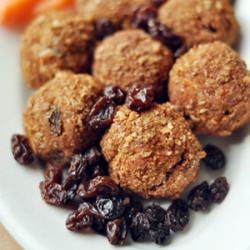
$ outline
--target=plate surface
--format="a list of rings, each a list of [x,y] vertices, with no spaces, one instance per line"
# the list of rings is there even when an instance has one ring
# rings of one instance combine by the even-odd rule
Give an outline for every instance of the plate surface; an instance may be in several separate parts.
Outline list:
[[[47,205],[41,200],[38,186],[43,174],[38,168],[31,169],[19,166],[13,159],[10,152],[10,138],[13,133],[22,131],[21,118],[23,108],[28,97],[31,93],[22,82],[19,68],[18,55],[20,35],[0,29],[0,81],[1,85],[0,98],[0,118],[1,122],[0,139],[0,220],[26,250],[58,250],[99,249],[106,250],[115,248],[109,244],[105,238],[91,234],[87,235],[71,233],[65,229],[64,223],[69,211],[56,208]],[[221,175],[227,176],[231,186],[231,190],[224,203],[218,206],[214,206],[207,214],[192,214],[191,223],[185,232],[176,235],[168,249],[175,250],[214,250],[218,249],[225,250],[250,250],[250,240],[249,236],[250,220],[249,212],[250,208],[250,125],[236,132],[232,137],[223,139],[213,138],[201,138],[203,143],[208,142],[215,143],[223,149],[227,156],[228,162],[225,171],[213,173],[205,171],[201,175],[200,179],[211,179]],[[237,0],[236,12],[241,25],[242,38],[239,51],[250,69],[250,34],[249,30],[250,20],[250,0]],[[159,249],[155,244],[131,244],[122,249]]]

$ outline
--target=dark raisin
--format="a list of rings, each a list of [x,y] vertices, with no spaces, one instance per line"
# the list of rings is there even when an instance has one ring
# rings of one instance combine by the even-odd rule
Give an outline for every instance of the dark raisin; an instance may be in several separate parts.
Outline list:
[[[93,222],[93,215],[88,208],[81,208],[71,213],[68,217],[66,221],[66,226],[68,230],[75,231],[84,231],[92,226]]]
[[[11,139],[11,143],[12,153],[15,159],[18,163],[23,165],[27,165],[31,164],[34,160],[34,157],[28,139],[23,135],[22,135],[14,134]]]
[[[166,26],[158,21],[153,19],[148,22],[148,32],[153,38],[158,40],[160,41],[168,47],[174,52],[183,46],[183,39],[177,35],[170,29]]]
[[[130,227],[131,236],[134,241],[143,241],[148,239],[149,235],[150,223],[148,218],[144,213],[138,212],[133,218]]]
[[[131,21],[131,25],[135,28],[139,28],[145,30],[146,32],[148,28],[148,24],[149,20],[153,20],[156,19],[157,15],[157,9],[153,7],[143,6],[135,10],[135,11],[132,16]]]
[[[165,2],[167,1],[165,0],[152,0],[153,5],[157,6],[155,7],[159,7]]]
[[[95,22],[95,30],[96,38],[100,40],[101,40],[106,37],[112,34],[118,29],[109,19],[105,18],[101,18]]]
[[[86,159],[83,155],[79,154],[75,155],[74,155],[70,163],[70,166],[68,170],[68,175],[69,175],[75,180],[87,179],[87,173],[88,163]]]
[[[212,169],[215,170],[220,169],[224,167],[226,162],[226,159],[223,152],[217,147],[213,145],[206,145],[204,148],[205,153],[206,151],[206,156],[203,160],[206,165],[207,166]]]
[[[97,210],[96,206],[95,206],[92,204],[88,202],[82,202],[79,206],[79,208],[77,209],[81,210],[85,209],[89,209],[90,212],[95,216],[99,216],[99,212]]]
[[[143,111],[150,108],[153,104],[154,100],[154,92],[153,88],[149,86],[145,86],[143,87],[135,85],[128,91],[128,96],[127,94],[126,102],[128,106],[130,109],[138,112]]]
[[[101,235],[106,235],[106,230],[107,220],[99,216],[95,216],[93,220],[92,229],[96,232]]]
[[[102,194],[116,194],[119,192],[119,188],[109,176],[98,176],[90,181],[89,183],[84,183],[80,184],[78,190],[77,189],[77,194],[82,198],[92,198]]]
[[[182,46],[175,51],[174,52],[174,59],[177,59],[178,58],[187,52],[188,50],[187,46],[184,44]]]
[[[49,161],[46,165],[45,171],[44,172],[44,176],[46,181],[54,182],[60,184],[62,179],[63,170],[63,166],[62,165],[54,164],[50,162]]]
[[[104,167],[104,164],[99,164],[97,165],[96,165],[91,168],[92,172],[91,173],[91,177],[94,178],[98,176],[107,176],[108,174],[108,172],[105,165]]]
[[[58,110],[54,110],[51,114],[48,120],[49,121],[49,125],[52,132],[55,136],[60,136],[62,134],[63,130],[63,125],[61,119],[61,114]]]
[[[123,245],[126,239],[128,231],[126,223],[124,219],[116,219],[112,221],[109,221],[107,224],[106,231],[107,237],[110,243],[114,245]]]
[[[162,207],[154,203],[153,204],[153,205],[147,207],[144,211],[144,212],[148,218],[151,224],[154,223],[152,224],[157,224],[161,222],[164,222],[165,218],[166,212]]]
[[[113,101],[118,105],[119,105],[123,104],[125,100],[126,94],[122,89],[117,86],[109,86],[104,89],[104,96],[105,96]]]
[[[55,183],[48,181],[44,181],[40,183],[40,188],[42,197],[45,201],[47,203],[53,205],[58,206],[66,204],[68,200],[66,199],[68,198],[67,193],[60,184]]]
[[[106,97],[101,97],[97,102],[92,108],[89,114],[89,126],[93,129],[99,131],[105,130],[106,129],[112,124],[115,113],[116,107],[115,103],[113,101]]]
[[[84,155],[85,159],[86,159],[89,166],[92,166],[98,163],[102,158],[102,153],[100,149],[96,147],[93,147],[87,151]]]
[[[71,201],[75,198],[78,187],[79,184],[76,182],[72,183],[66,190],[68,199],[68,201]]]
[[[154,225],[150,227],[149,233],[150,239],[154,241],[155,243],[159,245],[163,245],[169,243],[170,239],[170,232],[169,228],[166,224],[162,223],[158,223],[160,224],[154,224]]]
[[[195,211],[205,211],[208,207],[210,203],[210,192],[209,185],[207,181],[205,181],[203,182],[191,190],[189,194],[188,195],[188,202],[189,208]]]
[[[123,201],[120,196],[115,196],[109,197],[111,196],[107,196],[103,197],[97,197],[96,201],[96,205],[100,215],[104,218],[107,219],[114,219],[120,217],[123,213],[125,209],[125,207],[123,203]]]
[[[139,212],[141,212],[143,211],[143,207],[142,200],[136,196],[128,195],[126,196],[125,194],[124,199],[124,204],[126,205],[126,209],[124,214],[126,221],[128,225],[131,225],[133,217]]]
[[[229,189],[229,185],[226,178],[224,177],[220,177],[216,179],[215,180],[211,185],[210,187],[211,197],[211,201],[216,203],[220,203],[224,200],[228,193]]]
[[[183,230],[188,223],[189,221],[189,210],[187,202],[181,199],[175,199],[169,207],[166,213],[166,223],[172,231],[176,232],[181,231]]]

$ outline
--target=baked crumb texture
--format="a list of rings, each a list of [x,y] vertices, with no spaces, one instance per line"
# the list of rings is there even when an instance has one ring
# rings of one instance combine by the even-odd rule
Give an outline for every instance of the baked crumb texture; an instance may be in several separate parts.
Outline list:
[[[239,25],[236,19],[233,8],[228,0],[169,0],[159,9],[159,18],[162,23],[173,29],[174,32],[184,38],[188,47],[202,43],[210,42],[220,40],[230,45],[234,45],[237,40],[239,33]]]
[[[98,86],[93,79],[87,75],[76,75],[66,72],[59,72],[56,77],[47,83],[42,87],[32,96],[29,99],[23,115],[23,124],[26,134],[30,140],[31,146],[35,154],[43,160],[60,159],[64,161],[70,159],[73,154],[82,150],[89,146],[95,141],[96,137],[86,126],[88,113],[93,105],[96,101],[101,91],[99,83]]]
[[[21,48],[20,53],[22,74],[28,86],[36,88],[39,87],[54,77],[57,71],[62,70],[70,70],[76,73],[83,72],[89,69],[89,56],[93,46],[94,30],[93,24],[87,21],[80,15],[64,12],[51,12],[37,17],[27,28],[22,37]]]
[[[87,18],[93,21],[103,18],[107,18],[116,24],[119,24],[126,19],[131,16],[134,11],[135,10],[142,5],[152,5],[152,1],[150,0],[77,0],[77,8],[78,12],[85,16]]]
[[[184,112],[186,117],[190,122],[196,132],[200,134],[207,134],[223,136],[227,136],[237,129],[250,121],[250,72],[246,69],[246,65],[237,53],[224,43],[220,42],[213,42],[195,47],[177,61],[170,73],[169,88],[169,95],[171,102],[181,108]]]
[[[168,79],[169,71],[173,64],[172,53],[159,42],[154,40],[144,32],[140,30],[127,30],[118,32],[104,40],[96,49],[94,55],[93,75],[96,80],[106,85],[117,85],[127,91],[133,84],[160,86],[160,84]]]
[[[199,143],[191,131],[188,124],[184,119],[181,113],[177,112],[175,107],[168,103],[160,105],[156,105],[148,111],[142,113],[138,113],[130,110],[125,105],[120,107],[116,114],[113,124],[108,132],[107,131],[101,142],[102,150],[109,164],[109,172],[112,179],[124,189],[132,191],[145,198],[169,198],[173,199],[178,198],[183,191],[191,182],[195,181],[199,171],[199,161],[204,156]]]

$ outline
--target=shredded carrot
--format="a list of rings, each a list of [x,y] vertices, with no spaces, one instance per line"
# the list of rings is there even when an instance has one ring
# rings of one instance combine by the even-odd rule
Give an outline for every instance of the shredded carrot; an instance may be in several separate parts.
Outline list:
[[[0,14],[0,25],[8,26],[13,27],[18,27],[24,24],[29,20],[32,18],[34,5],[35,6],[39,2],[42,0],[7,0],[3,1],[4,0],[1,1]]]
[[[70,8],[74,6],[75,0],[45,0],[41,2],[41,3],[36,6],[35,11],[36,14],[48,11],[53,10],[65,9]]]

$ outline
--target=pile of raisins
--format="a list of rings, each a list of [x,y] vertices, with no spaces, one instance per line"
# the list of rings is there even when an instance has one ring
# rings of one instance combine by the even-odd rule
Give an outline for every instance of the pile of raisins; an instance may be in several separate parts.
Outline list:
[[[225,198],[229,190],[229,185],[225,177],[220,177],[214,180],[212,185],[205,181],[193,188],[189,193],[186,200],[182,199],[177,199],[173,201],[167,210],[154,203],[144,208],[141,199],[134,195],[121,190],[116,184],[108,175],[107,164],[99,147],[95,146],[88,150],[74,155],[66,169],[64,165],[57,161],[47,162],[44,171],[44,180],[40,184],[41,195],[45,202],[51,205],[62,207],[67,205],[74,209],[68,216],[66,223],[66,228],[71,231],[76,232],[83,232],[91,230],[101,235],[106,236],[109,242],[114,245],[123,245],[128,243],[127,238],[129,233],[133,241],[140,242],[153,242],[160,245],[165,245],[169,243],[173,234],[185,229],[189,222],[190,218],[190,209],[194,211],[206,211],[212,203],[221,203]],[[103,130],[110,123],[104,119],[110,120],[110,107],[106,107],[110,103],[115,106],[124,103],[126,96],[124,92],[117,87],[107,87],[104,92],[104,99],[100,99],[95,108],[94,116],[100,118],[100,123],[96,122],[95,128]],[[12,151],[14,157],[20,164],[27,165],[31,164],[35,158],[28,140],[24,135],[14,135],[11,140]],[[143,102],[148,99],[153,100],[151,89],[147,87],[142,88],[134,87],[127,97],[132,108],[137,111],[141,111],[149,107],[147,102]],[[221,150],[212,145],[208,145],[204,149],[207,155],[204,161],[209,168],[216,169],[224,168],[225,162],[225,157]],[[102,107],[102,102],[106,103]]]

